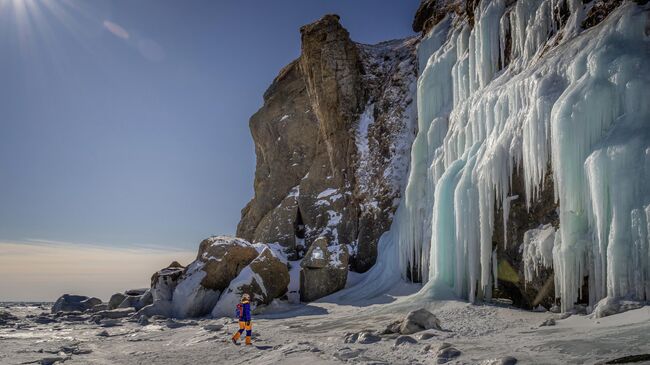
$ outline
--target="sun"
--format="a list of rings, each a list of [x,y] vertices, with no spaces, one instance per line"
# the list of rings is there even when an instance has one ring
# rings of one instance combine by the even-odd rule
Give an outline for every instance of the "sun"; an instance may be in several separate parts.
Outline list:
[[[0,0],[0,21],[18,42],[21,51],[26,56],[41,56],[45,51],[53,59],[58,59],[66,55],[60,54],[61,36],[67,32],[76,41],[82,43],[85,48],[89,47],[89,41],[85,39],[89,29],[99,21],[93,11],[91,2],[72,0]]]
[[[13,13],[10,15],[17,19],[24,19],[28,12],[28,8],[35,6],[31,0],[0,0],[0,10],[4,14],[8,12]]]
[[[83,2],[72,0],[0,0],[0,15],[10,18],[19,28],[31,28],[35,30],[47,31],[50,22],[59,22],[66,26],[74,22],[76,18],[84,18],[90,15],[83,6]]]

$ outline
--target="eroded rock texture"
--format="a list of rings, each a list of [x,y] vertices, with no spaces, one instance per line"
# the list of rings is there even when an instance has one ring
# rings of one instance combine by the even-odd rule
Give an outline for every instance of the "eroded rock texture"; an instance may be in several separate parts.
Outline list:
[[[398,202],[408,167],[410,148],[415,132],[414,102],[416,69],[415,56],[415,39],[393,41],[371,46],[354,43],[336,15],[327,15],[318,21],[301,28],[302,55],[282,70],[264,95],[264,105],[249,121],[256,148],[257,162],[254,186],[255,196],[242,211],[242,217],[236,234],[252,242],[276,242],[288,248],[295,259],[319,237],[326,237],[332,245],[347,244],[352,255],[350,260],[353,270],[366,271],[376,261],[378,237],[388,229]]]
[[[302,301],[312,301],[326,296],[344,288],[346,283],[348,273],[349,255],[345,245],[330,245],[325,237],[320,237],[311,245],[304,258],[301,262],[302,269],[300,273],[300,295]]]

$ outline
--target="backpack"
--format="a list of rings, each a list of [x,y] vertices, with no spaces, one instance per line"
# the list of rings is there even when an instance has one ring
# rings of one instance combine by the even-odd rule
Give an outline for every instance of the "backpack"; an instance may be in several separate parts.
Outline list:
[[[239,319],[240,318],[242,317],[243,313],[243,307],[241,303],[237,304],[235,312],[235,317]]]

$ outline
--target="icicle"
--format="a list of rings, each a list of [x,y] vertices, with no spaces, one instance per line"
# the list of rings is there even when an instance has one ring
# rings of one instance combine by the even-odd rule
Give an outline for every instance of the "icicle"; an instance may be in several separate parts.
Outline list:
[[[510,186],[515,170],[523,174],[527,206],[540,199],[540,189],[551,165],[556,200],[559,204],[560,227],[554,236],[552,256],[556,293],[565,311],[580,297],[585,276],[589,276],[588,285],[591,305],[606,296],[623,296],[644,300],[650,297],[650,131],[650,107],[646,93],[650,88],[650,42],[645,34],[648,10],[628,1],[598,25],[581,34],[579,25],[585,13],[581,0],[567,0],[571,14],[563,29],[557,30],[553,12],[557,2],[549,0],[519,0],[506,12],[504,1],[482,1],[478,5],[473,29],[449,17],[426,36],[417,51],[421,66],[417,91],[419,132],[413,144],[408,184],[390,230],[380,240],[378,263],[356,291],[367,296],[386,290],[415,266],[426,283],[419,295],[435,299],[446,288],[471,301],[490,296],[495,278],[496,255],[492,242],[495,209],[503,208],[505,231],[510,204]],[[499,60],[504,60],[506,23],[511,35],[511,64],[499,72]],[[550,241],[544,241],[543,265],[548,266]],[[557,31],[564,36],[553,38]]]

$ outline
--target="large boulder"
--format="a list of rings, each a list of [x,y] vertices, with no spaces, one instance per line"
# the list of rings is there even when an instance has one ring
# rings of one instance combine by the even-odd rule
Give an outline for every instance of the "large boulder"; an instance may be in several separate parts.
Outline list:
[[[144,316],[149,317],[156,315],[167,317],[172,317],[172,305],[173,293],[180,282],[186,269],[179,263],[175,261],[168,266],[160,270],[153,274],[151,279],[150,297],[144,298],[147,301],[142,301],[137,304],[144,304],[136,307],[138,311],[138,317]]]
[[[196,261],[203,263],[202,270],[205,274],[200,283],[203,287],[218,291],[222,291],[227,288],[231,280],[235,278],[241,270],[253,261],[258,255],[258,251],[248,241],[238,238],[226,236],[213,236],[202,241],[200,245]]]
[[[307,302],[316,300],[344,288],[347,280],[349,255],[346,246],[342,245],[338,245],[328,246],[328,240],[322,236],[314,242],[310,247],[301,263],[300,289],[301,301]]]
[[[290,280],[287,264],[277,257],[270,248],[264,248],[258,256],[249,266],[252,272],[261,278],[263,287],[260,293],[252,293],[261,295],[261,303],[268,304],[274,299],[282,296],[286,294],[288,285]]]
[[[222,291],[227,288],[232,280],[248,265],[258,256],[258,251],[253,245],[246,241],[238,238],[223,236],[213,236],[201,242],[197,259],[188,266],[175,287],[172,297],[172,315],[177,318],[199,317],[210,313],[217,302]]]
[[[144,316],[148,317],[152,317],[156,315],[166,317],[173,317],[172,306],[172,301],[162,300],[156,300],[151,304],[144,307],[137,312],[137,317]]]
[[[186,271],[174,291],[171,303],[172,308],[171,313],[173,317],[178,318],[200,317],[210,312],[219,298],[221,291],[208,288],[202,285],[202,282],[207,275],[207,273],[204,269],[205,264],[201,261],[197,260],[188,266]],[[156,301],[160,303],[166,301]]]
[[[276,256],[269,247],[263,249],[256,259],[251,262],[230,284],[224,292],[212,312],[212,317],[231,316],[236,305],[240,300],[241,297],[245,292],[251,296],[251,304],[253,309],[260,305],[270,304],[274,299],[286,294],[290,279],[287,265]]]
[[[117,308],[134,308],[136,311],[148,305],[153,304],[153,297],[151,291],[148,289],[141,294],[137,295],[127,295]],[[130,292],[133,294],[136,294],[140,292]]]
[[[97,298],[78,295],[64,294],[55,302],[51,309],[51,313],[66,312],[71,312],[76,311],[83,312],[92,309],[96,305],[103,303],[101,300]]]
[[[9,312],[8,311],[0,310],[0,326],[8,325],[12,325],[14,322],[18,321],[18,317],[17,317]]]
[[[326,268],[329,264],[328,246],[328,242],[326,238],[320,237],[313,243],[301,263],[302,268],[315,269],[321,269]]]
[[[158,271],[152,275],[151,282],[151,292],[153,301],[162,300],[171,301],[172,299],[173,293],[185,269],[180,263],[174,261],[169,266]]]
[[[109,300],[108,305],[108,309],[110,310],[115,309],[127,298],[126,294],[122,293],[114,293]]]

